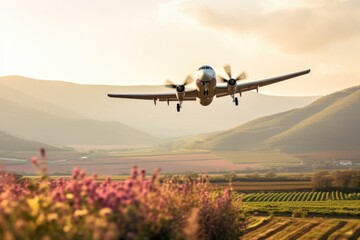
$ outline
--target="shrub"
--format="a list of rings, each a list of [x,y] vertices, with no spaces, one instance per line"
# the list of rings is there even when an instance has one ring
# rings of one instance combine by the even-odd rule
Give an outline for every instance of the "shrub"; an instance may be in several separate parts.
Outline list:
[[[26,178],[19,182],[14,174],[0,173],[0,239],[185,239],[237,239],[241,234],[241,227],[244,223],[244,215],[240,209],[240,202],[233,199],[230,189],[223,191],[212,191],[208,188],[209,183],[207,177],[199,176],[197,180],[190,177],[181,180],[175,179],[169,179],[160,184],[157,172],[149,178],[145,178],[145,171],[141,171],[135,166],[132,170],[131,175],[127,180],[114,182],[109,178],[101,182],[97,181],[95,176],[90,177],[82,170],[75,168],[71,179],[52,179],[45,176],[31,180]]]
[[[296,209],[294,210],[293,210],[292,214],[292,218],[295,218],[300,217],[305,218],[307,216],[307,212],[302,210],[303,209]]]

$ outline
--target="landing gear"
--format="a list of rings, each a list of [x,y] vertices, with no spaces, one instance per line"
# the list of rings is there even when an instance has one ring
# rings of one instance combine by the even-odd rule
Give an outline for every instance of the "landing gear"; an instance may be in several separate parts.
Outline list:
[[[236,97],[233,96],[235,95],[230,96],[232,97],[233,101],[234,102],[237,107],[238,105],[238,98]]]
[[[182,107],[182,101],[180,101],[177,105],[177,112],[180,112],[180,110]]]
[[[205,86],[204,87],[204,96],[206,96],[206,98],[209,94],[208,88],[209,82],[201,82],[201,85]]]

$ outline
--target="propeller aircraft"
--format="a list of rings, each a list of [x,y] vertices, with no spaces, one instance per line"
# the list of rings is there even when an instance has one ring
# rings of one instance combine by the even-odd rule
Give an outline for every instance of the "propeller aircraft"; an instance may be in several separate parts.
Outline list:
[[[310,69],[293,73],[265,79],[248,81],[246,72],[243,72],[235,77],[233,77],[230,65],[226,65],[223,67],[228,77],[217,76],[213,68],[207,65],[202,65],[195,73],[194,79],[191,75],[187,76],[182,84],[176,84],[169,80],[166,80],[165,85],[167,87],[175,90],[175,92],[169,93],[130,94],[108,94],[108,97],[117,98],[137,99],[148,100],[153,100],[155,105],[157,101],[165,101],[169,104],[170,101],[178,102],[176,106],[179,113],[184,101],[199,101],[201,105],[206,106],[210,105],[214,98],[230,96],[237,107],[238,103],[238,99],[236,96],[237,93],[241,97],[242,93],[251,90],[257,90],[261,87],[310,73]],[[195,77],[196,88],[192,89],[186,90],[186,86],[193,82]],[[225,84],[216,84],[219,83],[227,83]]]

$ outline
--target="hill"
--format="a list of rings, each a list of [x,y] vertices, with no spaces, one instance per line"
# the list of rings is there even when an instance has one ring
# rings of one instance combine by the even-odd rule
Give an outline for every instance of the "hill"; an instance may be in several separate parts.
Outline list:
[[[294,97],[270,96],[249,92],[245,93],[241,99],[238,107],[234,106],[229,97],[217,98],[209,107],[204,107],[197,103],[186,102],[181,113],[177,113],[175,109],[175,103],[170,103],[169,107],[165,102],[158,103],[155,108],[152,101],[140,101],[120,99],[111,99],[107,97],[107,93],[132,93],[166,92],[170,90],[162,86],[115,86],[93,85],[83,85],[66,82],[38,80],[17,76],[0,77],[0,97],[37,110],[57,116],[75,119],[87,118],[102,121],[120,122],[157,137],[174,137],[198,134],[211,131],[225,130],[259,117],[305,106],[318,97]],[[11,95],[9,89],[13,90]]]
[[[331,150],[344,151],[350,150],[355,151],[360,151],[360,130],[359,126],[360,122],[360,87],[355,87],[333,95],[328,99],[321,99],[326,102],[317,102],[317,104],[323,104],[327,106],[320,111],[310,116],[283,132],[274,136],[268,140],[268,143],[273,146],[277,146],[287,151],[293,152],[312,151],[325,151],[331,149]],[[338,96],[340,95],[344,95],[340,98]]]
[[[359,127],[360,117],[360,86],[357,86],[337,92],[321,98],[309,105],[305,107],[276,114],[260,118],[226,131],[201,135],[181,140],[172,145],[181,148],[198,148],[220,150],[247,150],[270,149],[280,149],[284,151],[293,153],[300,152],[323,151],[354,151],[359,152],[360,146],[360,131]]]
[[[8,134],[4,132],[0,131],[0,151],[4,150],[9,151],[37,151],[41,148],[45,148],[48,150],[58,150],[60,149],[49,145],[33,141],[30,141],[19,138]]]
[[[0,110],[2,113],[0,120],[0,130],[6,131],[16,136],[26,139],[42,142],[53,145],[68,145],[75,144],[84,145],[88,144],[103,145],[151,145],[157,142],[155,138],[134,128],[118,122],[108,122],[84,118],[78,118],[74,116],[62,115],[66,110],[61,109],[55,114],[50,113],[58,110],[53,106],[49,112],[42,111],[18,104],[18,103],[0,98]],[[34,101],[28,97],[28,102],[24,104],[29,106],[29,102]]]

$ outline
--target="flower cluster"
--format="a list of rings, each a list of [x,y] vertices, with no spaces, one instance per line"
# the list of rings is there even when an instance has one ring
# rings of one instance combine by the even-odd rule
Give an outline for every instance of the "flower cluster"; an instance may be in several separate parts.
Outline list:
[[[112,181],[109,177],[104,181],[98,181],[95,176],[87,176],[85,172],[76,167],[73,171],[72,178],[62,178],[54,179],[43,176],[35,179],[19,178],[12,174],[0,173],[0,239],[235,239],[240,237],[243,220],[243,214],[240,209],[238,201],[234,201],[230,190],[220,191],[209,190],[208,178],[200,176],[197,180],[187,177],[183,179],[169,179],[160,183],[157,173],[146,179],[145,171],[141,171],[135,166],[132,170],[130,177],[123,181]]]

